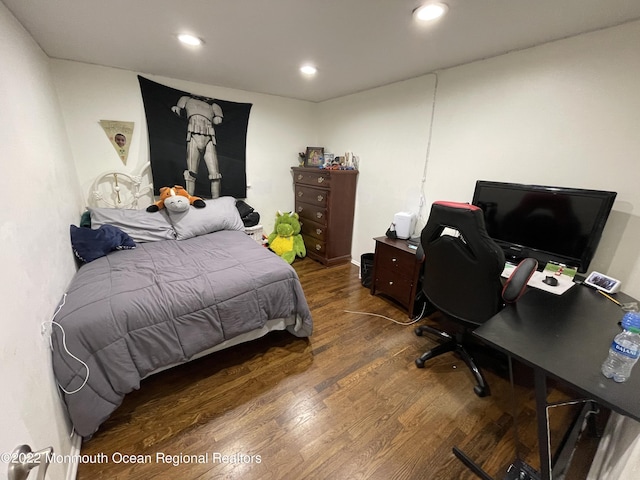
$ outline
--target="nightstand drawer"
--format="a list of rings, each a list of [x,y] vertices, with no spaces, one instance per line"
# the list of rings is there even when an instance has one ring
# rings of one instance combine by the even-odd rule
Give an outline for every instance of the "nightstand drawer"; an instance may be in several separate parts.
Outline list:
[[[376,254],[379,255],[378,264],[381,268],[401,272],[407,277],[411,277],[415,263],[415,254],[406,252],[385,244],[379,244]]]
[[[412,280],[409,275],[399,274],[399,271],[393,271],[381,268],[375,270],[375,277],[374,281],[376,286],[376,292],[379,293],[385,294],[393,298],[406,308],[411,302],[411,297],[413,289]]]

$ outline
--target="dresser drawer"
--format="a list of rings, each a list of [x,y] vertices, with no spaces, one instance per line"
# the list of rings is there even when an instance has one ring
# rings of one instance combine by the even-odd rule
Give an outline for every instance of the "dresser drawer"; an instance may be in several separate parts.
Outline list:
[[[301,229],[301,233],[315,238],[324,242],[326,242],[327,229],[325,225],[318,223],[305,219],[300,219]]]
[[[314,252],[318,254],[324,254],[326,251],[326,243],[320,240],[313,237],[307,235],[303,235],[303,239],[307,252]]]
[[[301,219],[305,219],[313,221],[322,225],[327,225],[328,214],[327,213],[327,209],[320,206],[308,204],[296,201],[295,210],[299,215]]]
[[[326,190],[303,186],[301,185],[296,185],[295,191],[295,197],[298,201],[319,206],[326,207],[329,192]]]
[[[380,268],[398,272],[402,275],[410,277],[413,271],[415,263],[415,254],[406,252],[385,244],[381,243],[377,245],[378,250],[375,254],[380,256],[377,261]]]
[[[301,184],[317,186],[322,186],[326,188],[330,188],[331,180],[330,173],[319,169],[320,170],[314,171],[300,171],[294,172],[294,180],[296,184]]]

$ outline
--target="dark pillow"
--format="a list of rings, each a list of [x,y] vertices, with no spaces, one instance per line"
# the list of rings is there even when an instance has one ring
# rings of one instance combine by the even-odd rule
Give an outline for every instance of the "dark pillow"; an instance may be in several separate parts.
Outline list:
[[[135,248],[135,243],[127,234],[117,227],[110,225],[103,225],[96,229],[75,226],[71,224],[70,228],[71,242],[74,253],[83,263],[88,263],[109,253],[114,250],[129,249]]]
[[[236,207],[239,213],[245,227],[252,227],[258,225],[260,220],[260,216],[258,212],[253,210],[255,209],[242,200],[236,200]]]
[[[260,220],[260,215],[258,212],[254,211],[241,218],[245,227],[252,227],[258,225]]]
[[[82,214],[79,227],[86,227],[90,228],[91,226],[91,215],[89,210],[87,210]]]
[[[242,200],[236,200],[236,207],[241,217],[242,218],[243,218],[254,211],[254,208],[252,207]]]

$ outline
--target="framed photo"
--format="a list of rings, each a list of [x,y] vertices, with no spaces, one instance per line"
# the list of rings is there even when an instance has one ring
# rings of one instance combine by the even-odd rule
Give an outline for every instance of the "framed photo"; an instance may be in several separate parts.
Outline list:
[[[330,166],[332,165],[335,157],[336,156],[332,153],[324,153],[324,165],[325,167]]]
[[[585,281],[584,279],[584,283],[606,293],[615,293],[619,291],[621,285],[621,281],[603,274],[596,271],[592,271],[589,275]]]
[[[305,167],[314,167],[318,168],[324,165],[324,147],[307,147],[306,152],[304,164]]]

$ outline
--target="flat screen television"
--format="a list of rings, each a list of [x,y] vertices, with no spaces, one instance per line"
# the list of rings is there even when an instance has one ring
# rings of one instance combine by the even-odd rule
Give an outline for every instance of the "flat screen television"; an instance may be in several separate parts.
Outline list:
[[[542,267],[548,262],[552,261],[576,267],[580,273],[585,273],[595,253],[605,225],[616,197],[617,192],[485,181],[477,181],[472,203],[483,210],[487,232],[503,250],[507,259],[516,262],[523,258],[534,257]]]

